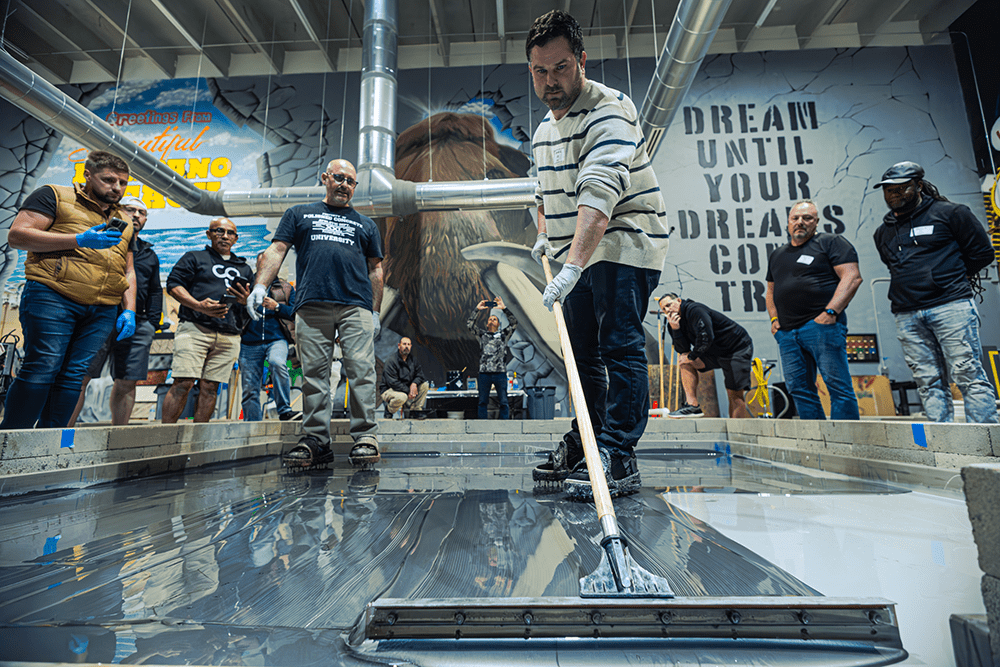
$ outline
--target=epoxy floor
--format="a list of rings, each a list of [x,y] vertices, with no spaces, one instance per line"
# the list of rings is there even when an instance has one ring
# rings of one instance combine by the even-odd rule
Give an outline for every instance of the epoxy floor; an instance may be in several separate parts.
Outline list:
[[[409,598],[577,596],[579,577],[594,571],[600,558],[600,533],[593,507],[567,501],[561,493],[533,486],[530,470],[541,459],[530,448],[504,455],[447,455],[431,450],[386,457],[374,471],[340,467],[288,476],[272,458],[78,490],[0,499],[0,661],[273,665],[351,664],[341,634],[354,626],[366,602],[380,596]],[[897,602],[904,642],[913,665],[951,665],[948,613],[982,613],[974,548],[963,503],[834,475],[823,475],[727,456],[723,443],[715,451],[641,450],[643,492],[615,502],[620,526],[639,565],[668,580],[678,596],[814,595],[884,597]],[[591,654],[585,664],[612,664]]]

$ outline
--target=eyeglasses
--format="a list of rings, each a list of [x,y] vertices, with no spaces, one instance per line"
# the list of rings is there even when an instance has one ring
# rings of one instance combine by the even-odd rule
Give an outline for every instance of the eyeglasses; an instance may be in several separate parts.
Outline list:
[[[142,214],[144,216],[148,215],[145,210],[138,208],[134,206],[125,206],[124,209],[125,212],[131,215],[137,212]]]
[[[336,183],[341,184],[346,182],[348,186],[352,187],[356,187],[357,183],[355,179],[345,175],[341,174],[337,174],[329,172],[325,172],[328,176],[332,178]]]
[[[223,235],[234,238],[238,238],[238,234],[236,231],[230,230],[220,227],[210,228],[209,233],[219,236],[223,236]]]

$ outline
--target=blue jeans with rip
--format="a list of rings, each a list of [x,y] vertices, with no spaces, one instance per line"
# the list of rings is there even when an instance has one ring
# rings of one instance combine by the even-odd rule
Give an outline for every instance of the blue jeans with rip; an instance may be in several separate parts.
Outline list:
[[[506,420],[510,418],[507,394],[507,373],[485,373],[479,372],[477,381],[478,395],[478,419],[488,419],[488,407],[491,385],[496,387],[499,404],[499,419]]]
[[[645,331],[642,324],[651,295],[659,281],[660,271],[604,261],[592,265],[584,270],[577,284],[563,304],[566,322],[589,413],[599,447],[618,457],[630,457],[647,424],[649,406],[647,361],[645,351]],[[577,439],[579,435],[575,419],[572,427]]]
[[[978,423],[997,423],[996,396],[980,359],[981,349],[977,309],[971,299],[963,299],[927,309],[895,314],[898,336],[907,363],[917,384],[919,395],[928,419],[938,422],[953,422],[954,410],[949,380],[955,383],[963,395],[966,421]]]
[[[84,305],[76,303],[37,281],[28,280],[25,284],[20,305],[20,317],[25,343],[23,364],[7,395],[4,416],[0,429],[22,429],[35,427],[36,421],[39,428],[65,428],[76,405],[82,382],[92,359],[114,328],[117,312],[117,305]]]
[[[288,369],[286,364],[289,346],[287,340],[280,339],[258,344],[241,343],[239,362],[242,376],[242,397],[243,417],[244,421],[260,421],[262,417],[262,407],[259,399],[265,358],[272,377],[273,396],[277,413],[281,415],[292,412],[290,404],[290,382]]]
[[[785,381],[793,400],[800,419],[813,419],[822,420],[826,419],[816,386],[817,370],[821,373],[831,398],[831,418],[838,420],[856,420],[860,418],[857,400],[853,387],[846,351],[847,319],[842,315],[838,321],[829,325],[820,324],[812,320],[797,329],[788,330],[778,329],[775,333],[775,338],[778,343]]]

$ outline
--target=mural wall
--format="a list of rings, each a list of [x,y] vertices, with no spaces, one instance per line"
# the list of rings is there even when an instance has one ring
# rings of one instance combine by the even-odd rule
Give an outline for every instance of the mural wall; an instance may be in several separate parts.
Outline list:
[[[816,199],[822,215],[821,230],[845,235],[857,248],[865,282],[848,311],[851,333],[877,333],[885,365],[893,379],[909,379],[886,300],[886,271],[877,258],[870,237],[886,211],[880,192],[870,187],[888,166],[903,159],[918,161],[946,197],[969,205],[985,220],[954,60],[948,46],[735,54],[706,58],[686,103],[653,159],[674,231],[660,287],[727,313],[750,329],[759,355],[777,359],[777,347],[768,331],[764,297],[768,253],[784,241],[787,210],[798,198]],[[329,158],[356,159],[358,73],[215,80],[178,80],[64,89],[199,186],[210,190],[318,184],[318,175]],[[387,284],[392,288],[379,355],[390,355],[400,334],[416,338],[419,357],[441,382],[446,369],[475,368],[479,353],[463,322],[477,301],[491,294],[514,295],[520,327],[511,368],[527,376],[528,384],[561,384],[548,320],[516,264],[534,238],[533,211],[443,213],[380,221],[386,243]],[[546,111],[534,96],[525,65],[404,70],[399,80],[397,176],[411,180],[475,180],[531,175],[529,137]],[[19,110],[1,101],[7,131],[1,139],[11,160],[0,186],[5,190],[0,226],[7,227],[24,195],[40,183],[68,183],[81,175],[85,151],[69,139],[59,140]],[[151,212],[144,236],[155,244],[166,273],[183,252],[202,246],[208,218],[188,213],[136,181],[128,190],[144,199]],[[640,106],[654,68],[653,60],[603,61],[588,60],[588,76],[631,94]],[[241,219],[238,253],[251,257],[264,247],[277,219]],[[483,243],[506,244],[507,250],[488,265],[466,259],[462,249]],[[995,321],[1000,307],[992,284],[980,309],[985,320]],[[1000,332],[984,326],[984,344],[1000,344]],[[10,278],[8,293],[24,277],[20,260]],[[656,318],[646,318],[655,357]],[[860,364],[854,373],[878,373],[878,364]]]

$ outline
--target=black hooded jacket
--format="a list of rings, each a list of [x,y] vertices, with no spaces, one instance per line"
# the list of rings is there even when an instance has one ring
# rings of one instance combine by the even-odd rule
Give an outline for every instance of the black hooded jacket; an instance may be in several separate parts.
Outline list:
[[[713,359],[728,358],[752,344],[752,339],[744,328],[730,318],[700,303],[683,298],[680,305],[680,328],[676,330],[668,326],[674,349],[680,354],[687,353],[691,360],[707,357]]]
[[[893,313],[921,310],[972,297],[973,292],[967,276],[976,274],[991,263],[994,258],[990,239],[983,226],[967,206],[933,199],[925,195],[912,214],[897,217],[890,211],[874,234],[874,241],[881,259],[889,269],[891,280],[888,294]]]

